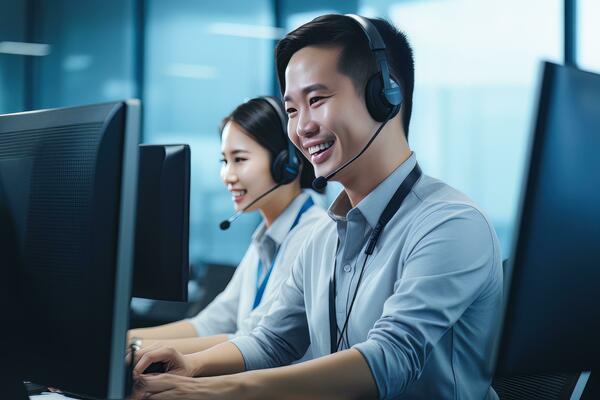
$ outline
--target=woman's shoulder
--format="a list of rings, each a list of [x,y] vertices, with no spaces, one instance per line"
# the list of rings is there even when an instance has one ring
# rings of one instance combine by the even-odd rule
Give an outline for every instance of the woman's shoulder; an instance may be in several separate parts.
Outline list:
[[[293,229],[291,233],[294,231],[309,231],[315,229],[321,228],[327,225],[332,221],[325,210],[318,204],[314,204],[304,213],[298,222],[296,228],[298,229]]]
[[[303,215],[295,228],[291,230],[286,238],[285,242],[297,244],[304,244],[332,229],[335,233],[335,226],[333,221],[322,207],[314,205],[307,211]]]

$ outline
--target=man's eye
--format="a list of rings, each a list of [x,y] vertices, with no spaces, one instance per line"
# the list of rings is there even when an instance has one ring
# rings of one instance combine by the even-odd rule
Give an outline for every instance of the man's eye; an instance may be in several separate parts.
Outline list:
[[[288,115],[293,113],[296,112],[296,109],[292,108],[287,108],[286,111]]]
[[[309,100],[309,104],[312,105],[319,101],[323,99],[325,97],[318,96],[314,96],[316,97],[311,97]]]

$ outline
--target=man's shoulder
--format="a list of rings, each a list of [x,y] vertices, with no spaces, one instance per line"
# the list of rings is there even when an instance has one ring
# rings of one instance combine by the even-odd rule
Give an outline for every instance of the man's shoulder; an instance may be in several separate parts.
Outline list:
[[[441,181],[430,177],[424,176],[420,186],[415,187],[415,195],[418,199],[415,205],[414,214],[409,229],[408,240],[406,246],[406,255],[412,254],[415,249],[423,249],[432,244],[436,244],[439,249],[443,249],[442,257],[462,257],[463,260],[476,259],[490,268],[490,277],[501,283],[501,269],[501,258],[499,240],[490,220],[482,209],[472,200],[460,191]]]
[[[466,235],[470,232],[488,233],[493,243],[498,241],[492,223],[484,211],[471,199],[466,195],[443,181],[424,175],[419,184],[415,186],[413,192],[416,199],[414,205],[412,227],[424,232],[430,232],[437,227],[451,221],[453,226],[460,230],[465,229],[462,235]]]
[[[461,211],[465,212],[472,213],[488,223],[488,219],[483,210],[470,198],[465,194],[446,183],[440,180],[424,175],[419,184],[415,186],[413,192],[417,200],[416,205],[416,211],[421,217],[425,217],[430,214],[456,213]]]

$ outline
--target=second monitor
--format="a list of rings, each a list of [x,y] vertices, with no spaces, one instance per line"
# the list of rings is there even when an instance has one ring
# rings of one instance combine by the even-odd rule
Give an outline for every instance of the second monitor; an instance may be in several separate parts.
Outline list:
[[[188,145],[139,145],[138,199],[133,290],[133,296],[160,300],[187,301],[187,291],[189,276],[189,200],[190,174],[190,149]]]

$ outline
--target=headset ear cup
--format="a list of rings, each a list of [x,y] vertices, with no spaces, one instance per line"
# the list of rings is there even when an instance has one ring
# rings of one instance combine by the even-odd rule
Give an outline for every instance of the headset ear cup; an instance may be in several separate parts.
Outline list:
[[[275,158],[271,166],[271,173],[274,180],[277,184],[281,184],[283,185],[288,184],[294,181],[298,175],[300,171],[299,166],[288,162],[288,154],[287,150],[282,150]]]
[[[375,74],[368,80],[365,91],[365,96],[367,108],[370,114],[375,121],[382,122],[384,121],[390,112],[392,112],[390,119],[396,115],[400,108],[400,106],[395,106],[389,103],[383,92],[383,84],[381,76],[381,71]]]

